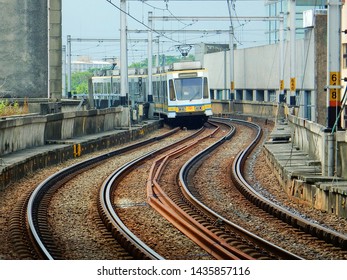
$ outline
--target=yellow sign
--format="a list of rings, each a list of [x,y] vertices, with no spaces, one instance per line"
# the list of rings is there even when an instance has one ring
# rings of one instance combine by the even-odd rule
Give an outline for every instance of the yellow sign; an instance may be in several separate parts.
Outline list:
[[[336,107],[341,105],[340,96],[340,88],[338,88],[340,86],[341,79],[340,72],[330,72],[330,86],[334,86],[338,87],[336,88],[330,88],[329,93],[330,93],[329,100],[329,106],[332,107]]]
[[[233,91],[235,89],[234,85],[234,81],[232,81],[230,85],[230,89]]]
[[[195,107],[193,106],[187,106],[186,109],[187,112],[191,112],[195,111]]]
[[[290,81],[290,91],[295,91],[296,89],[296,78],[291,78]]]
[[[284,90],[284,80],[280,80],[280,90]]]
[[[74,157],[78,157],[81,156],[81,150],[82,152],[81,145],[82,144],[74,144],[73,147],[73,151]]]

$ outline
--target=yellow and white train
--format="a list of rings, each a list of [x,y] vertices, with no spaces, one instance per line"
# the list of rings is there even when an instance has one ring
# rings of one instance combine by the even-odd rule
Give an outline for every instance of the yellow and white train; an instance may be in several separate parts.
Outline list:
[[[153,114],[163,117],[168,123],[177,123],[181,124],[190,123],[204,123],[212,114],[212,110],[209,86],[208,81],[208,73],[206,69],[202,68],[200,62],[180,62],[164,69],[160,69],[152,74],[152,96],[148,94],[148,76],[145,70],[141,70],[129,69],[128,73],[129,93],[129,100],[133,104],[139,104],[147,102],[154,102]],[[120,102],[120,76],[118,70],[110,70],[112,75],[100,76],[94,76],[92,80],[94,100],[108,100],[108,104],[112,106],[117,106]]]

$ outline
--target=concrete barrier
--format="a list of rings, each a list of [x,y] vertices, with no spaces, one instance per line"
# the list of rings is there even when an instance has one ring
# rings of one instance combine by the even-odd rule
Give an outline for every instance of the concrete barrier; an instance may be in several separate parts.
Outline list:
[[[21,150],[45,145],[47,141],[58,140],[63,140],[112,130],[116,128],[127,126],[127,121],[124,121],[125,117],[123,116],[128,114],[127,108],[119,107],[100,110],[94,110],[70,112],[45,115],[45,116],[38,115],[32,116],[32,115],[14,118],[10,117],[4,117],[0,119],[0,157],[7,154]]]

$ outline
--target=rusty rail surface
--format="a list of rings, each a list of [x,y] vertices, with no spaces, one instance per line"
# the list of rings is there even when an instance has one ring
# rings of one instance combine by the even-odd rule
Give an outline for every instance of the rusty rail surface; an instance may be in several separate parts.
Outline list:
[[[200,142],[213,135],[219,130],[218,125],[215,130],[211,132],[211,134],[187,145],[178,147],[177,149],[161,157],[157,160],[152,165],[147,183],[147,199],[149,204],[164,217],[174,225],[178,229],[207,252],[217,259],[232,259],[236,260],[241,259],[254,259],[253,257],[234,247],[227,243],[226,240],[220,237],[193,218],[170,199],[161,188],[158,182],[161,175],[170,158],[175,158],[184,153],[196,145]]]
[[[187,161],[180,171],[179,178],[179,182],[182,191],[185,197],[194,205],[196,205],[208,213],[208,215],[212,216],[214,220],[218,221],[241,237],[246,239],[253,243],[255,247],[263,248],[267,251],[272,253],[274,258],[287,259],[285,260],[294,259],[301,259],[300,257],[285,250],[261,238],[246,230],[234,223],[226,219],[208,207],[197,199],[192,193],[194,192],[189,185],[189,181],[190,173],[192,169],[197,167],[197,164],[203,160],[211,151],[231,138],[234,134],[236,130],[231,130],[228,135],[227,135],[214,144],[208,147],[204,150]],[[232,123],[230,119],[215,118],[211,118],[211,122],[222,123],[231,127]],[[248,125],[248,123],[239,122],[244,125]]]
[[[119,181],[137,166],[142,164],[143,161],[160,154],[170,149],[196,137],[206,129],[203,127],[197,132],[166,147],[149,153],[122,166],[109,176],[100,189],[98,203],[98,210],[101,218],[106,227],[125,249],[132,254],[135,258],[142,259],[162,259],[164,258],[150,248],[145,244],[130,231],[118,216],[115,210],[111,199]]]

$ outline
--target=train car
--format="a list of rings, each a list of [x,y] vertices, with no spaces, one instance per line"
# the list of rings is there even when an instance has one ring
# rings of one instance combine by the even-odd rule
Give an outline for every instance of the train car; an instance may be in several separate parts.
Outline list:
[[[166,120],[170,123],[187,124],[203,124],[212,114],[212,110],[209,87],[208,84],[208,74],[206,69],[201,68],[201,64],[198,62],[184,62],[180,63],[174,63],[171,68],[163,73],[153,75],[153,90],[154,112],[156,114],[163,115]]]
[[[96,108],[114,107],[120,105],[121,105],[120,100],[121,93],[120,92],[120,73],[118,69],[114,70],[106,70],[100,71],[92,77],[92,91],[94,100],[94,104]],[[147,76],[144,69],[129,69],[128,81],[129,87],[129,92],[131,92],[129,101],[135,104],[141,104],[145,102],[147,94]]]
[[[144,70],[139,70],[129,69],[128,77],[130,97],[130,102],[140,103],[148,100],[153,101],[153,114],[164,118],[168,124],[185,126],[194,125],[201,125],[206,122],[209,116],[212,116],[212,110],[208,80],[208,73],[206,69],[202,68],[200,62],[182,62],[176,63],[169,67],[157,69],[152,75],[152,97],[148,96],[147,90],[148,76]],[[120,92],[120,76],[113,70],[111,75],[92,78],[94,99],[97,99],[101,97],[114,96],[115,100],[119,100]]]

